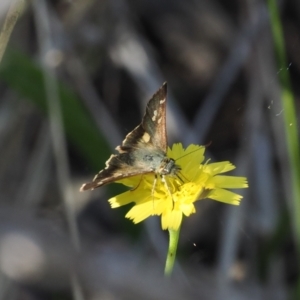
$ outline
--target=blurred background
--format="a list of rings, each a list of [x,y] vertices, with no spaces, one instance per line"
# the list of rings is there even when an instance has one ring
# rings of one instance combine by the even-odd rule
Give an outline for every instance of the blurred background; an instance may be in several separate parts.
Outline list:
[[[294,0],[276,1],[166,0],[157,1],[135,0],[46,0],[18,1],[0,0],[0,46],[4,53],[0,65],[0,299],[173,299],[300,299],[299,266],[300,230],[298,214],[300,210],[298,140],[297,126],[300,68],[300,2]],[[140,123],[147,101],[166,80],[168,84],[167,132],[169,145],[179,141],[186,146],[192,143],[207,145],[206,158],[214,162],[228,160],[238,167],[230,175],[248,176],[250,189],[236,191],[244,196],[240,206],[231,206],[210,200],[199,201],[196,206],[197,212],[183,222],[178,251],[178,263],[170,280],[162,278],[168,243],[168,232],[162,231],[159,218],[155,216],[136,226],[124,217],[130,206],[112,210],[106,200],[126,189],[115,183],[90,192],[80,193],[79,188],[83,183],[91,181],[128,132]]]

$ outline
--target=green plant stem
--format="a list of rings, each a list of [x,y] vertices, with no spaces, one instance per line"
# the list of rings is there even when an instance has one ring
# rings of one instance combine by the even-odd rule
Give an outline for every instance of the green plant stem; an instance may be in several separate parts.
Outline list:
[[[291,212],[294,235],[298,253],[300,256],[300,184],[299,186],[300,178],[299,139],[298,138],[297,121],[294,96],[292,90],[287,58],[285,50],[285,44],[283,34],[282,26],[278,9],[277,1],[273,0],[268,0],[268,7],[270,15],[275,51],[276,51],[276,57],[278,66],[282,71],[278,73],[282,91],[281,97],[284,117],[284,122],[289,159],[291,174],[291,185],[293,204],[293,208]]]
[[[297,254],[298,262],[299,264],[300,252],[300,177],[299,138],[297,127],[297,121],[294,96],[292,90],[287,58],[285,49],[285,45],[281,21],[278,9],[278,5],[276,0],[268,0],[268,8],[270,16],[272,33],[273,33],[274,46],[276,53],[277,64],[281,72],[279,72],[279,78],[282,90],[282,103],[284,118],[284,122],[289,159],[291,174],[292,205],[291,216],[293,231]],[[298,281],[295,288],[293,298],[298,300],[300,296],[300,277],[298,277]]]
[[[166,262],[165,267],[165,271],[164,273],[166,277],[169,277],[172,273],[173,270],[176,257],[176,254],[178,243],[180,231],[180,227],[179,226],[178,230],[169,230],[169,245]]]
[[[18,19],[19,15],[23,12],[25,5],[25,1],[23,0],[15,0],[11,1],[9,9],[6,16],[2,27],[0,33],[0,62],[1,62],[8,43],[13,29]]]

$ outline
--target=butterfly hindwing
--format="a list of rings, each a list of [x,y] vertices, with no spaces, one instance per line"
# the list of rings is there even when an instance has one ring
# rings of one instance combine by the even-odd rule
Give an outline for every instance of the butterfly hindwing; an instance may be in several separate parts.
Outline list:
[[[116,155],[112,155],[106,163],[106,168],[102,170],[94,177],[93,182],[87,183],[83,185],[80,190],[82,191],[96,188],[115,181],[141,174],[148,173],[143,171],[135,166],[132,158],[131,157],[130,153],[123,153]]]

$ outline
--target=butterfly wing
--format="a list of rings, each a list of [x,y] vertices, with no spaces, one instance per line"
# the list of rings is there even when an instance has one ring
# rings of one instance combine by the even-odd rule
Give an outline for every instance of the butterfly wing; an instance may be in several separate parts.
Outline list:
[[[112,155],[106,163],[106,168],[100,171],[93,180],[93,182],[84,184],[79,190],[82,191],[96,188],[109,183],[125,178],[148,173],[154,172],[166,154],[167,147],[166,124],[166,107],[167,83],[164,83],[160,89],[153,95],[147,105],[145,114],[140,125],[139,125],[127,135],[121,145],[115,149],[120,153],[116,155]]]
[[[166,153],[167,149],[167,145],[166,122],[166,109],[167,87],[166,81],[159,90],[154,94],[150,100],[147,105],[145,114],[140,125],[139,125],[132,131],[128,134],[122,143],[122,145],[116,148],[120,153],[130,151],[130,149],[145,148],[159,149]]]
[[[96,188],[115,181],[134,176],[142,174],[150,173],[151,170],[146,171],[146,170],[137,166],[129,153],[123,153],[116,155],[112,155],[106,163],[106,168],[100,171],[94,178],[92,182],[83,184],[80,189],[80,191],[83,191]]]

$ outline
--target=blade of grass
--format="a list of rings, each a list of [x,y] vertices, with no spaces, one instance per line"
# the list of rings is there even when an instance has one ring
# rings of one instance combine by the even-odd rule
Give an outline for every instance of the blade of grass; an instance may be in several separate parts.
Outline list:
[[[300,172],[299,145],[296,114],[295,101],[292,89],[287,58],[285,50],[285,45],[281,21],[276,0],[268,0],[268,8],[270,16],[271,26],[278,68],[281,70],[278,74],[282,92],[282,96],[281,96],[284,118],[284,124],[286,136],[291,174],[292,205],[291,210],[293,232],[296,246],[297,256],[300,257],[300,181]],[[300,291],[300,283],[299,280],[297,290]],[[298,295],[297,299],[299,299],[300,294],[297,291]]]
[[[49,114],[50,135],[52,143],[53,155],[56,167],[57,182],[60,194],[64,204],[66,218],[68,225],[70,237],[74,247],[79,254],[81,252],[80,235],[77,221],[76,220],[76,210],[74,204],[74,193],[71,187],[71,178],[70,165],[67,150],[66,134],[64,128],[62,113],[61,102],[59,98],[59,93],[58,82],[55,73],[55,68],[51,67],[44,59],[49,51],[54,48],[54,43],[52,38],[53,30],[50,20],[50,10],[47,4],[46,0],[34,0],[32,3],[37,32],[38,49],[43,73],[43,81],[46,93],[46,97],[47,107]],[[82,286],[79,282],[78,273],[71,270],[70,275],[73,299],[78,300],[84,300]]]
[[[8,43],[10,37],[13,29],[17,21],[19,16],[22,12],[24,10],[25,4],[24,0],[13,0],[11,3],[0,32],[0,63],[2,59]]]

